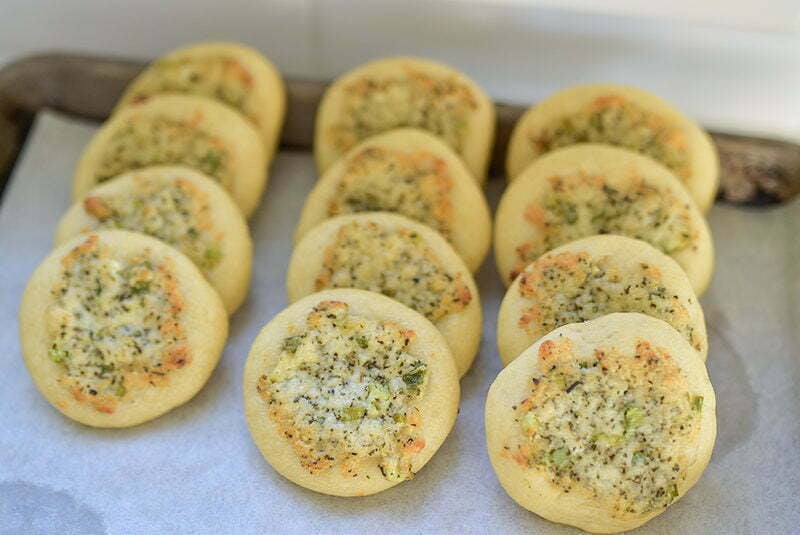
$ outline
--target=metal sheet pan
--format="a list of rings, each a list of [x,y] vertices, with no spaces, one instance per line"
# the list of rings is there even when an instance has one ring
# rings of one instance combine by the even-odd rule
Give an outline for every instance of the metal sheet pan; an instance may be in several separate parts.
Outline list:
[[[85,119],[102,119],[139,64],[49,56],[20,64],[26,69],[48,71],[39,78],[0,72],[0,88],[14,80],[23,88],[14,104],[3,94],[10,131],[28,134],[0,208],[0,414],[0,532],[120,533],[141,532],[334,533],[351,532],[578,533],[573,529],[552,524],[517,506],[503,491],[492,472],[485,449],[483,407],[486,392],[501,366],[495,350],[495,317],[504,290],[490,258],[477,275],[485,313],[484,340],[474,366],[462,381],[461,411],[454,430],[440,451],[413,481],[364,499],[342,499],[315,494],[284,480],[267,465],[250,439],[242,412],[241,372],[248,347],[261,326],[286,305],[284,282],[293,229],[304,198],[316,178],[308,148],[314,107],[323,83],[292,83],[290,113],[284,140],[262,205],[250,223],[255,243],[255,265],[250,297],[231,322],[231,336],[222,360],[207,386],[188,404],[152,422],[125,430],[94,430],[64,419],[39,395],[20,360],[15,313],[26,279],[50,249],[55,223],[69,204],[69,177],[80,152],[98,125]],[[709,372],[717,393],[719,434],[711,464],[699,483],[687,496],[637,533],[791,533],[800,527],[800,401],[800,350],[800,203],[796,200],[759,208],[721,201],[708,213],[717,252],[717,268],[710,289],[703,298],[710,334]],[[749,150],[765,161],[740,175],[765,177],[749,183],[760,193],[747,202],[780,201],[763,182],[796,184],[795,145],[731,137],[732,153],[743,159]],[[494,207],[505,183],[500,179],[487,183],[487,194]],[[501,125],[507,129],[518,108],[501,107]],[[69,116],[38,111],[45,107],[59,109]],[[725,148],[724,134],[715,139]]]

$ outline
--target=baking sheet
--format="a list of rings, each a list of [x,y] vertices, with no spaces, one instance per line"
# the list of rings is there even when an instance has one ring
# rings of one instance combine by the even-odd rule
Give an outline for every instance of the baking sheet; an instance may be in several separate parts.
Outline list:
[[[250,438],[243,414],[241,376],[249,345],[263,324],[286,305],[284,279],[291,248],[291,235],[305,196],[316,179],[312,159],[308,153],[281,153],[276,160],[264,202],[250,222],[255,243],[254,274],[249,299],[231,320],[231,334],[222,359],[205,388],[189,403],[149,423],[130,429],[97,431],[62,417],[36,390],[22,363],[17,336],[17,307],[28,276],[49,251],[56,223],[69,204],[70,177],[76,160],[97,127],[51,114],[40,114],[0,207],[0,476],[0,533],[262,533],[429,532],[580,533],[575,529],[552,524],[517,506],[504,492],[493,474],[485,448],[483,413],[484,395],[501,366],[495,350],[495,318],[503,290],[490,257],[477,276],[486,321],[480,355],[462,383],[461,410],[455,428],[441,449],[415,479],[371,497],[345,499],[316,494],[284,480],[264,460]],[[710,289],[703,299],[710,335],[709,371],[718,397],[718,438],[710,466],[698,484],[680,501],[636,533],[788,533],[800,530],[800,350],[800,201],[770,210],[748,210],[718,205],[709,214],[717,252],[717,269]],[[486,190],[495,207],[504,181],[491,180]]]

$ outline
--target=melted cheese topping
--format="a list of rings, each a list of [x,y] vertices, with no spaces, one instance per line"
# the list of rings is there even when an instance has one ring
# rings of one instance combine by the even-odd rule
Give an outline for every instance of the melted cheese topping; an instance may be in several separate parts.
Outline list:
[[[253,86],[253,77],[244,65],[229,56],[188,57],[177,59],[162,59],[147,69],[143,77],[136,82],[134,91],[130,97],[132,103],[140,103],[157,94],[166,93],[180,93],[208,97],[222,102],[243,113],[254,123],[258,125],[258,115],[250,98]]]
[[[96,169],[95,182],[101,183],[127,171],[160,165],[183,165],[197,170],[216,179],[229,190],[232,183],[231,168],[231,157],[222,140],[199,129],[200,114],[195,120],[181,121],[161,116],[150,117],[140,116],[130,120],[119,126],[110,137]]]
[[[685,180],[689,177],[691,172],[687,147],[683,130],[667,118],[651,112],[619,95],[608,95],[597,98],[580,111],[563,117],[540,131],[530,135],[530,140],[539,155],[558,148],[580,143],[603,143],[617,146],[637,152],[657,160]]]
[[[434,76],[409,67],[403,76],[374,79],[365,77],[350,83],[343,87],[342,107],[338,114],[338,121],[330,126],[327,132],[329,140],[339,152],[344,153],[360,141],[377,134],[399,127],[415,127],[426,130],[438,136],[457,152],[462,153],[468,132],[470,116],[478,107],[477,100],[470,87],[452,75]]]
[[[306,324],[284,340],[280,359],[273,370],[259,379],[256,389],[269,406],[269,415],[292,446],[301,465],[313,474],[336,466],[345,477],[357,477],[360,466],[369,461],[376,462],[387,480],[411,479],[411,457],[426,446],[420,435],[422,420],[416,405],[426,385],[426,364],[407,352],[408,347],[415,336],[414,332],[390,321],[376,321],[350,314],[347,303],[329,301],[320,303],[307,317]]]
[[[690,444],[697,438],[703,397],[690,393],[686,378],[665,349],[652,347],[644,340],[638,342],[634,351],[621,352],[612,347],[598,348],[591,357],[581,358],[572,353],[571,340],[565,339],[559,342],[547,340],[540,347],[538,356],[540,373],[531,377],[529,393],[515,409],[519,426],[519,435],[516,442],[505,447],[505,452],[525,468],[539,471],[564,492],[579,492],[603,503],[619,518],[641,515],[668,506],[677,496],[686,477]]]
[[[328,213],[330,217],[343,214],[367,211],[385,211],[398,213],[434,228],[447,238],[450,234],[453,212],[450,196],[453,184],[445,161],[424,150],[402,151],[388,148],[370,147],[350,159],[337,185],[335,196],[329,200]]]
[[[94,195],[86,198],[83,203],[85,212],[95,219],[97,228],[119,228],[144,233],[155,237],[180,250],[206,273],[214,268],[222,258],[221,239],[223,234],[214,231],[207,195],[189,181],[179,178],[168,182],[153,180],[137,179],[135,191],[116,195]]]
[[[582,322],[615,312],[639,312],[667,321],[697,350],[704,350],[705,342],[693,326],[688,309],[692,304],[692,297],[683,300],[676,294],[670,293],[663,283],[660,271],[654,266],[642,263],[631,267],[636,271],[623,273],[619,268],[612,267],[609,257],[593,259],[586,253],[565,252],[546,255],[527,267],[520,276],[519,296],[531,302],[519,319],[518,325],[531,335],[532,341],[563,325]]]
[[[668,255],[696,247],[696,240],[699,234],[692,222],[690,204],[680,200],[669,188],[659,189],[639,179],[632,181],[623,189],[609,186],[603,177],[580,174],[569,176],[556,176],[549,178],[550,190],[542,200],[528,205],[524,215],[527,222],[539,230],[538,240],[522,244],[516,249],[520,262],[511,275],[512,280],[525,266],[550,249],[582,237],[598,234],[614,234],[636,238],[649,243]]]
[[[352,222],[340,228],[333,243],[326,249],[324,265],[316,279],[316,291],[331,288],[356,288],[381,293],[398,301],[421,313],[434,322],[449,314],[460,311],[468,305],[472,298],[470,291],[463,281],[461,273],[452,274],[446,270],[437,257],[416,232],[402,227],[392,231],[374,222],[361,223]]]
[[[100,412],[113,413],[119,401],[130,396],[133,389],[167,385],[169,371],[182,367],[190,362],[191,356],[184,330],[180,322],[183,300],[168,264],[152,261],[147,250],[136,256],[117,256],[93,234],[60,260],[63,268],[60,282],[52,289],[53,302],[45,311],[52,339],[49,352],[50,358],[61,366],[64,372],[60,382],[71,391],[77,401],[89,403]]]

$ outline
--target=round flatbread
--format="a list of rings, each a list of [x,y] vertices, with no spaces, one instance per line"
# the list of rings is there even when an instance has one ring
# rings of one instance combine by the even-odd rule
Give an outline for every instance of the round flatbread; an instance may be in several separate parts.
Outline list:
[[[452,428],[458,408],[459,384],[454,360],[442,335],[427,319],[396,301],[377,293],[348,289],[322,291],[299,300],[272,319],[256,337],[246,362],[244,374],[244,397],[247,420],[254,441],[273,468],[289,480],[314,491],[338,496],[359,496],[377,493],[412,477],[430,460]]]
[[[207,42],[194,44],[176,49],[149,65],[127,88],[116,107],[115,112],[129,106],[139,105],[156,95],[167,93],[187,94],[211,98],[229,106],[245,116],[260,132],[270,162],[278,144],[286,107],[286,90],[281,76],[272,63],[258,51],[242,44],[222,42]]]
[[[573,87],[560,91],[530,108],[518,121],[510,137],[506,166],[508,180],[513,180],[532,162],[544,154],[558,148],[580,143],[604,143],[634,151],[654,159],[671,170],[681,180],[703,213],[713,205],[719,183],[719,164],[717,151],[709,135],[696,123],[660,97],[634,87],[612,84],[593,84]]]
[[[681,497],[697,482],[709,462],[716,436],[715,395],[703,363],[681,335],[663,321],[637,313],[616,313],[582,323],[565,325],[544,336],[504,369],[490,387],[484,412],[488,452],[497,477],[508,494],[522,506],[551,521],[567,524],[595,533],[613,533],[634,529],[656,516]]]
[[[426,59],[407,57],[395,57],[374,61],[360,66],[342,75],[326,90],[317,113],[315,128],[314,151],[318,169],[321,174],[357,144],[367,138],[398,127],[413,127],[426,130],[439,137],[461,157],[472,174],[480,183],[485,182],[495,129],[495,111],[493,102],[471,79],[449,66]]]
[[[93,188],[125,172],[157,165],[179,165],[195,169],[218,181],[231,195],[246,217],[250,215],[258,205],[267,180],[265,151],[258,131],[242,116],[228,107],[213,100],[201,97],[170,94],[153,96],[142,104],[124,109],[109,119],[95,135],[81,157],[75,173],[73,187],[73,200],[77,201]]]
[[[329,217],[357,212],[372,211],[394,212],[425,224],[441,234],[450,242],[473,273],[480,267],[489,249],[491,240],[491,214],[485,197],[460,160],[445,144],[430,134],[414,129],[400,129],[373,137],[355,147],[328,170],[320,179],[307,197],[295,234],[295,243],[311,229]]]
[[[71,207],[59,222],[55,242],[57,246],[78,234],[103,229],[121,229],[148,234],[178,249],[197,265],[221,297],[227,311],[230,315],[239,307],[247,295],[252,267],[252,242],[245,219],[227,192],[213,180],[192,169],[180,167],[151,167],[126,173],[100,185]]]
[[[707,355],[708,343],[703,310],[684,271],[674,260],[643,241],[616,235],[595,235],[565,244],[543,255],[526,267],[509,288],[501,304],[497,326],[497,342],[501,360],[505,366],[537,340],[562,325],[587,321],[613,312],[638,312],[664,320],[679,332],[705,361]]]
[[[713,247],[707,223],[686,191],[670,171],[653,160],[629,151],[604,145],[585,144],[559,149],[538,159],[508,187],[500,202],[496,216],[495,255],[502,278],[508,284],[531,262],[549,250],[573,240],[596,234],[618,234],[646,241],[677,261],[687,274],[697,295],[701,295],[709,283],[713,267]]]
[[[25,289],[19,311],[20,338],[23,357],[35,384],[48,401],[66,416],[84,424],[97,427],[128,427],[153,419],[188,401],[203,387],[218,362],[228,331],[227,315],[219,297],[194,264],[175,249],[150,236],[119,230],[105,230],[76,237],[55,249],[34,272]]]
[[[338,217],[325,221],[307,233],[294,250],[288,268],[287,287],[289,301],[293,302],[314,292],[332,288],[356,288],[385,294],[422,314],[438,328],[450,346],[460,376],[464,375],[472,364],[479,347],[482,329],[482,314],[478,290],[466,265],[443,237],[428,227],[398,215],[383,213],[363,213]]]

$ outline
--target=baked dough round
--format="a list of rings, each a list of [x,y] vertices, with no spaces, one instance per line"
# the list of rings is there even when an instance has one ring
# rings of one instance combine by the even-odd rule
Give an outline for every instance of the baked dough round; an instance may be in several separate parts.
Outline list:
[[[697,295],[701,295],[708,285],[713,268],[713,246],[707,223],[686,191],[670,171],[653,160],[629,151],[604,145],[582,144],[557,150],[538,159],[508,186],[500,202],[496,216],[495,255],[499,270],[508,285],[525,266],[547,251],[572,240],[595,234],[620,234],[646,241],[677,261],[686,272]]]
[[[715,396],[704,365],[682,336],[665,322],[639,313],[616,313],[582,323],[562,326],[536,342],[499,374],[489,390],[484,413],[489,456],[501,485],[518,504],[551,521],[567,524],[595,533],[613,533],[634,529],[658,515],[687,492],[699,479],[710,459],[716,435]]]
[[[48,401],[66,416],[84,424],[97,427],[128,427],[153,419],[188,401],[203,387],[219,360],[228,332],[227,316],[220,298],[193,263],[175,249],[150,236],[119,230],[104,230],[76,237],[55,249],[34,272],[25,289],[19,311],[20,338],[23,357],[35,384]]]
[[[479,294],[473,278],[463,261],[442,236],[426,226],[395,214],[375,212],[341,216],[325,221],[308,232],[294,250],[289,265],[287,280],[288,299],[291,303],[311,293],[330,288],[357,288],[387,295],[422,314],[440,330],[451,349],[460,376],[464,375],[470,367],[479,348],[483,322]]]
[[[324,220],[337,215],[367,211],[395,212],[425,224],[442,234],[462,257],[471,272],[475,272],[481,265],[489,249],[491,240],[491,216],[487,201],[480,188],[472,179],[460,159],[441,141],[428,133],[414,129],[399,129],[370,138],[354,148],[332,166],[320,179],[307,197],[295,234],[295,243],[314,226]]]
[[[176,49],[152,63],[129,85],[117,104],[115,112],[128,106],[141,104],[156,95],[166,93],[187,94],[211,98],[229,106],[244,115],[261,133],[269,162],[278,145],[286,107],[286,90],[281,76],[273,64],[257,50],[241,44],[226,42],[204,42],[190,45]]]
[[[377,493],[410,478],[428,462],[450,432],[458,410],[459,384],[455,364],[445,339],[427,319],[398,302],[377,293],[351,289],[337,289],[316,293],[297,301],[272,319],[261,331],[252,345],[244,370],[244,398],[247,421],[254,440],[268,462],[283,476],[307,489],[338,496],[361,496]]]
[[[472,80],[462,73],[444,64],[422,58],[406,57],[395,57],[377,60],[360,66],[342,75],[326,90],[317,113],[315,128],[314,151],[318,169],[321,174],[359,142],[374,135],[400,127],[414,127],[424,129],[438,136],[460,155],[475,178],[481,183],[485,181],[494,137],[495,123],[495,111],[493,102]]]
[[[207,98],[173,94],[165,94],[152,97],[142,104],[124,109],[110,118],[95,135],[81,157],[75,173],[73,187],[73,200],[77,201],[94,187],[124,172],[157,165],[180,165],[193,168],[217,180],[231,195],[246,217],[250,215],[258,205],[267,180],[266,167],[266,155],[259,132],[242,116],[227,106]]]
[[[196,264],[219,294],[229,314],[233,313],[246,298],[252,269],[252,242],[245,219],[227,192],[213,180],[198,172],[184,167],[151,167],[129,172],[100,185],[71,207],[62,218],[57,228],[55,242],[57,246],[78,234],[96,230],[117,228],[151,235],[178,249]]]
[[[557,148],[585,142],[609,144],[632,150],[652,158],[669,168],[681,180],[703,213],[713,205],[719,183],[719,163],[717,151],[709,135],[696,123],[660,97],[638,88],[613,84],[592,84],[573,87],[558,92],[530,108],[518,121],[510,137],[506,166],[508,180],[513,180],[533,161],[542,155]]]
[[[664,320],[679,332],[705,361],[707,355],[708,343],[703,310],[684,271],[674,260],[643,241],[616,235],[595,235],[568,243],[546,253],[527,266],[511,285],[502,301],[498,316],[497,341],[501,360],[505,366],[542,336],[562,325],[586,321],[614,312],[638,312]]]

